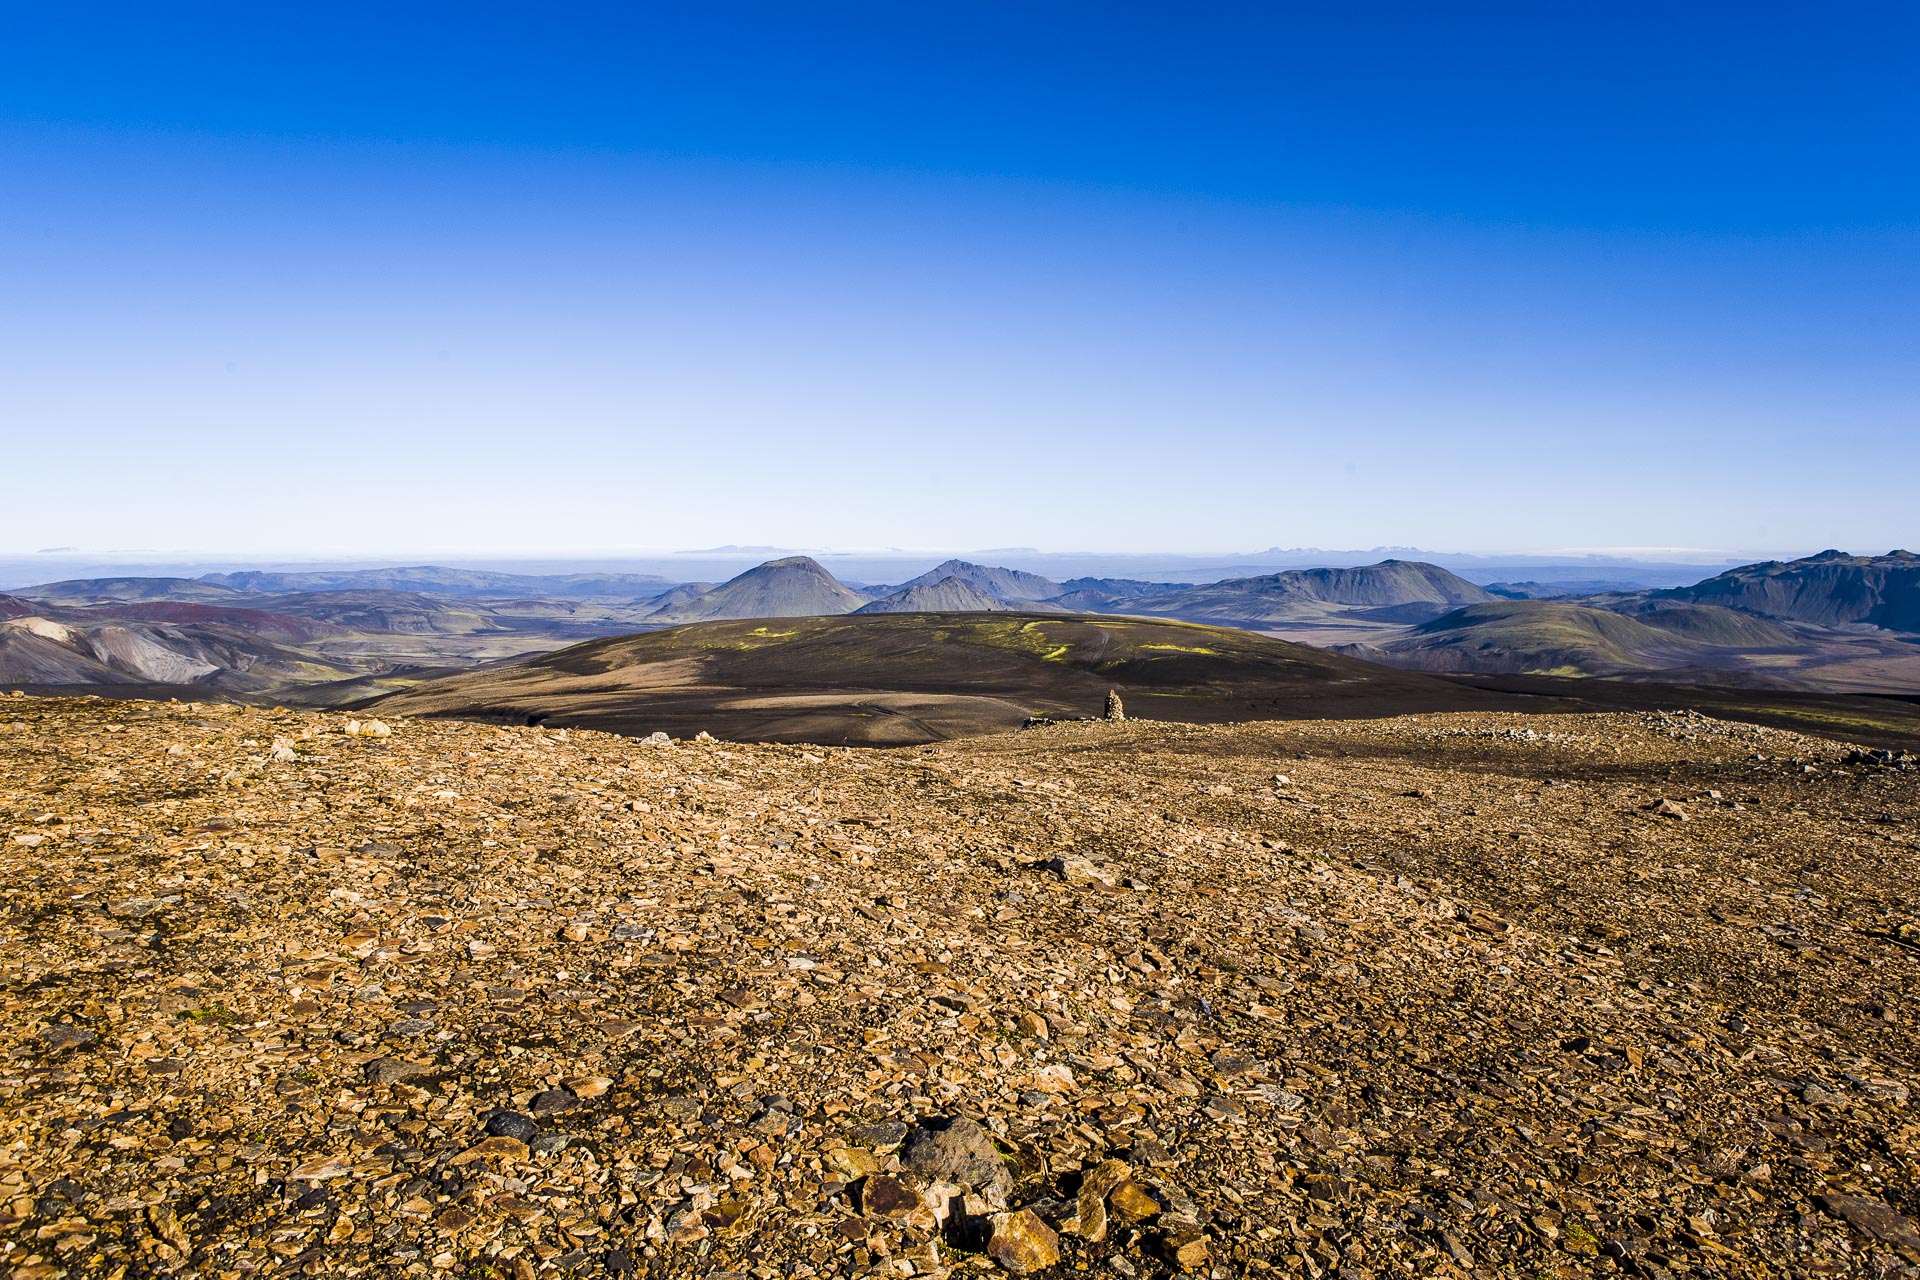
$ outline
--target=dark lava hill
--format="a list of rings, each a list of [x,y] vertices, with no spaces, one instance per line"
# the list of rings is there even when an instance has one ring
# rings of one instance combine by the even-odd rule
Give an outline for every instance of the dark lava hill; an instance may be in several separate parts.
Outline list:
[[[1108,689],[1118,689],[1133,714],[1154,719],[1203,722],[1509,707],[1516,699],[1243,631],[1167,621],[1069,615],[916,613],[714,622],[592,642],[526,661],[423,684],[379,704],[381,711],[680,735],[705,730],[727,739],[899,745],[1010,729],[1029,717],[1098,715]]]

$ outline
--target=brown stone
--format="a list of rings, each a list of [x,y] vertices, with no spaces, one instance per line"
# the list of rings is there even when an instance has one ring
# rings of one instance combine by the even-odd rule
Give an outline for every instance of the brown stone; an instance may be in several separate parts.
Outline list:
[[[1108,1206],[1112,1213],[1124,1223],[1133,1224],[1148,1220],[1160,1214],[1163,1209],[1158,1201],[1136,1181],[1128,1180],[1117,1186],[1109,1196]]]
[[[1105,1239],[1107,1232],[1106,1199],[1115,1189],[1128,1181],[1132,1169],[1123,1161],[1109,1158],[1084,1174],[1077,1196],[1077,1208],[1073,1229],[1090,1242],[1097,1243]]]
[[[898,1217],[924,1207],[923,1197],[895,1176],[877,1175],[866,1178],[861,1191],[861,1211],[869,1217],[889,1218]]]
[[[1003,1269],[1014,1275],[1028,1275],[1055,1265],[1060,1261],[1058,1235],[1028,1208],[994,1214],[991,1219],[991,1234],[987,1247],[987,1256]]]
[[[1159,1240],[1160,1251],[1166,1259],[1184,1270],[1196,1270],[1206,1266],[1210,1258],[1209,1243],[1203,1232],[1196,1226],[1182,1224],[1168,1227]]]

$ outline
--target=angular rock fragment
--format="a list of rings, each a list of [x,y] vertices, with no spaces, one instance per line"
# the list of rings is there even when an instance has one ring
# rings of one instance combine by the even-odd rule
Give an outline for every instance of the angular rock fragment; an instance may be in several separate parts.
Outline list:
[[[394,1057],[382,1057],[365,1062],[362,1069],[364,1079],[369,1085],[384,1086],[426,1075],[432,1071],[432,1067],[427,1064]]]
[[[55,1054],[92,1047],[99,1039],[95,1033],[86,1029],[65,1024],[55,1024],[39,1031],[39,1038],[48,1051]]]
[[[1117,1188],[1127,1183],[1131,1175],[1131,1168],[1123,1161],[1110,1159],[1102,1162],[1085,1173],[1077,1194],[1076,1213],[1068,1228],[1091,1242],[1096,1243],[1105,1240],[1108,1228],[1107,1199]]]
[[[1085,857],[1074,855],[1066,855],[1051,859],[1044,866],[1060,879],[1071,884],[1112,888],[1112,881],[1100,867]]]
[[[902,1167],[929,1178],[943,1180],[973,1188],[992,1203],[1003,1204],[1014,1183],[1010,1169],[989,1135],[976,1121],[964,1115],[925,1118],[909,1132],[899,1155]]]
[[[1014,1275],[1030,1275],[1056,1265],[1061,1257],[1057,1234],[1028,1208],[997,1213],[991,1217],[991,1233],[986,1249],[987,1256],[1002,1269]]]
[[[1162,1257],[1183,1270],[1191,1271],[1206,1267],[1211,1257],[1211,1250],[1205,1233],[1196,1223],[1169,1223],[1163,1228],[1155,1243]]]

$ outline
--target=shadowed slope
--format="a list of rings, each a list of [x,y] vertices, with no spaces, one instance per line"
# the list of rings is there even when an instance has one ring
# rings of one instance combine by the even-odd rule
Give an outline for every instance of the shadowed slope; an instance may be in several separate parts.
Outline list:
[[[1015,607],[998,598],[983,592],[959,577],[947,577],[931,583],[907,586],[855,610],[857,614],[924,612],[1009,612]]]
[[[1797,561],[1762,563],[1740,567],[1689,587],[1650,592],[1648,597],[1719,605],[1749,613],[1825,625],[1865,623],[1896,630],[1920,631],[1920,555],[1898,550],[1883,556],[1855,556],[1832,549]]]

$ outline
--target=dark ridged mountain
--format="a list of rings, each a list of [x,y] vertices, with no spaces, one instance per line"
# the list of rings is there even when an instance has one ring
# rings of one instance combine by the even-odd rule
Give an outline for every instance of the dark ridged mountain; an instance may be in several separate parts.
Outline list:
[[[1065,589],[1062,585],[1042,576],[1019,570],[981,565],[956,559],[952,559],[923,574],[902,584],[903,588],[929,587],[950,579],[961,581],[984,595],[1001,601],[1018,602],[1047,600],[1060,595]]]
[[[1169,590],[1116,601],[1109,607],[1118,612],[1169,616],[1228,625],[1253,626],[1323,616],[1332,608],[1398,609],[1404,611],[1403,621],[1419,621],[1456,607],[1495,599],[1488,592],[1440,567],[1420,562],[1389,560],[1371,566],[1301,570]]]
[[[793,556],[764,563],[702,594],[648,616],[648,621],[679,623],[708,620],[846,615],[868,602],[839,582],[822,566],[807,556]]]
[[[1833,549],[1799,560],[1766,562],[1737,568],[1689,587],[1647,592],[1649,597],[1719,605],[1753,614],[1830,626],[1863,623],[1900,631],[1920,631],[1920,555],[1897,550],[1882,556],[1856,556]]]
[[[929,584],[910,585],[854,610],[854,614],[871,614],[913,612],[951,612],[955,613],[988,611],[1005,612],[1015,607],[1005,601],[984,593],[959,577],[946,577]]]

